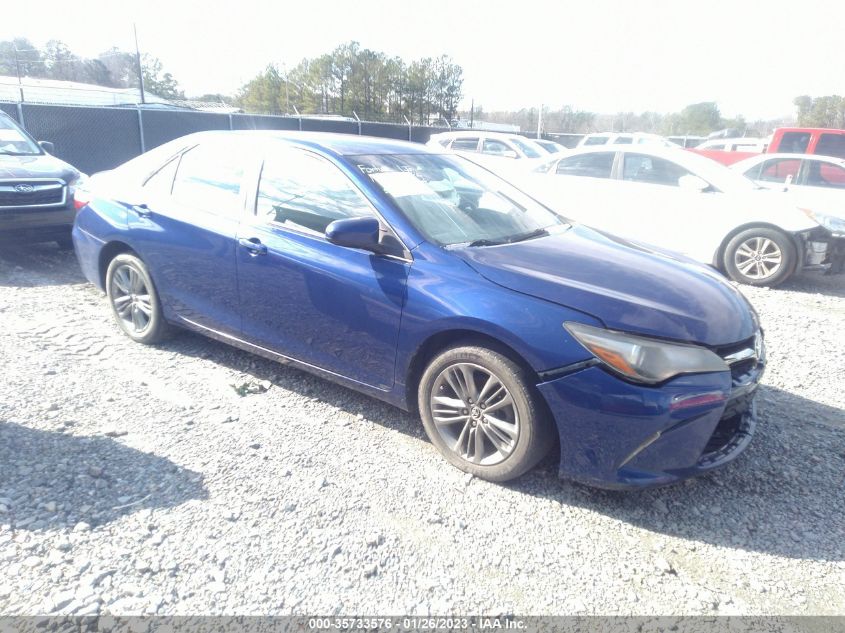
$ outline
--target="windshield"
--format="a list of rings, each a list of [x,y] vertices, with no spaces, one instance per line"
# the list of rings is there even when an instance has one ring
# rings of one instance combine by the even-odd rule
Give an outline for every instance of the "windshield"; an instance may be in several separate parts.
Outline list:
[[[541,152],[536,149],[530,144],[520,139],[516,138],[510,138],[511,142],[518,147],[527,158],[538,158],[542,156]]]
[[[0,154],[21,155],[40,155],[42,152],[41,148],[22,132],[14,122],[5,117],[0,117]]]
[[[568,226],[562,219],[509,184],[486,170],[459,156],[423,154],[405,155],[366,155],[349,157],[350,161],[385,192],[411,223],[431,242],[445,246],[455,245],[486,246],[508,243],[545,235],[564,229]]]

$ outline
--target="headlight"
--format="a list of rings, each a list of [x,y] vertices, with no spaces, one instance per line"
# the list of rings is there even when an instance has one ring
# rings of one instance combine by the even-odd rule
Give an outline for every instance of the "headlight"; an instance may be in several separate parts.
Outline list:
[[[69,196],[73,202],[74,208],[78,211],[87,204],[90,198],[86,190],[86,186],[88,182],[88,177],[85,173],[80,173],[76,180],[71,183],[69,187]]]
[[[728,367],[724,360],[708,349],[692,345],[676,344],[586,325],[574,322],[567,322],[563,325],[572,336],[605,365],[617,373],[633,381],[649,384],[655,384],[684,373],[694,373],[727,371]]]
[[[817,212],[810,209],[800,208],[801,211],[810,218],[826,229],[837,235],[845,235],[845,219]]]

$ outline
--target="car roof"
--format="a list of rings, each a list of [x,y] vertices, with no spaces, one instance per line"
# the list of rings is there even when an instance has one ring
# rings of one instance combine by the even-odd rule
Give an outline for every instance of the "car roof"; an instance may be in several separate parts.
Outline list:
[[[479,129],[471,129],[469,130],[465,130],[437,133],[439,134],[433,134],[431,138],[448,138],[471,137],[478,137],[482,135],[494,138],[521,138],[519,139],[527,138],[517,133],[490,131]],[[526,139],[530,141],[535,139]]]
[[[656,157],[662,157],[676,159],[679,155],[679,150],[684,155],[693,153],[685,151],[679,146],[672,147],[653,144],[628,144],[608,143],[601,145],[595,145],[581,146],[571,149],[565,153],[568,155],[605,152],[622,152],[654,155]]]
[[[845,134],[845,130],[841,129],[829,128],[807,127],[780,127],[775,130],[775,132],[800,132],[817,133]]]
[[[763,162],[767,160],[779,158],[801,160],[815,160],[837,164],[841,165],[845,165],[845,159],[833,156],[829,156],[816,154],[788,153],[763,153],[756,156],[753,156],[733,164],[731,166],[745,163],[750,164],[753,162]]]
[[[242,130],[238,131],[210,131],[195,133],[196,139],[246,137],[252,137],[267,141],[280,141],[301,147],[330,153],[339,156],[345,156],[371,154],[428,154],[439,153],[422,144],[387,138],[337,133],[263,130]]]
[[[718,143],[722,144],[727,143],[736,143],[745,142],[749,144],[754,144],[764,142],[766,142],[767,138],[757,137],[728,137],[726,138],[719,138],[709,139],[702,144]]]

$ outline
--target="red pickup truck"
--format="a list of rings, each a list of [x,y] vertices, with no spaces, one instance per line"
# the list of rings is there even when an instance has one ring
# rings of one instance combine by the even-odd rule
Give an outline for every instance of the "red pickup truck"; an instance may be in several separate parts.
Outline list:
[[[799,128],[777,128],[772,135],[772,139],[766,153],[792,153],[815,154],[845,158],[845,130],[837,129],[813,128]]]
[[[773,133],[765,153],[782,153],[815,154],[845,158],[845,130],[839,129],[788,127],[776,129]],[[725,165],[729,165],[749,157],[758,155],[757,153],[740,151],[698,150],[693,148],[689,150],[701,154]]]

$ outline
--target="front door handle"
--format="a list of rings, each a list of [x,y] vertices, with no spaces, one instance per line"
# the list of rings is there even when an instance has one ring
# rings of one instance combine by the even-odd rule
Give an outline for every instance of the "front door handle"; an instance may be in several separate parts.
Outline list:
[[[239,245],[243,247],[249,251],[251,255],[255,256],[258,255],[265,255],[267,252],[267,247],[257,238],[239,238],[238,241]]]

